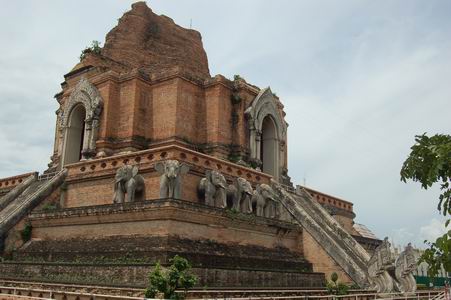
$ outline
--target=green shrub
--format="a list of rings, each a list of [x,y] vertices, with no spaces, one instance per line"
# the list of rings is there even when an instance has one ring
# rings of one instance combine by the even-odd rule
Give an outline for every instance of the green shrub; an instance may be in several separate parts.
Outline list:
[[[24,243],[30,240],[31,238],[32,231],[32,227],[31,224],[27,223],[22,231],[20,232],[22,240]]]
[[[336,295],[346,295],[348,294],[349,286],[343,283],[339,282],[338,281],[338,274],[334,272],[331,275],[331,281],[326,283],[326,288],[329,294]]]
[[[231,96],[231,100],[232,104],[240,104],[242,100],[239,94],[237,93],[232,93]]]
[[[426,284],[417,284],[417,290],[427,290],[428,288]]]
[[[241,158],[241,156],[236,154],[231,154],[228,156],[228,160],[234,163],[237,163]]]
[[[95,40],[92,42],[90,47],[86,47],[82,52],[79,58],[80,58],[80,62],[81,61],[85,58],[88,53],[100,54],[101,52],[100,42]]]
[[[243,79],[240,75],[234,75],[234,81],[237,81]]]
[[[42,208],[43,211],[52,211],[57,209],[57,205],[54,203],[47,203],[43,205]]]
[[[149,285],[145,292],[145,298],[155,298],[160,293],[164,294],[164,299],[183,299],[187,290],[193,287],[197,281],[197,277],[190,273],[191,267],[190,263],[184,258],[177,255],[170,259],[171,266],[167,270],[163,270],[160,264],[158,262],[149,276]],[[185,292],[184,294],[177,294],[176,289],[183,289]]]

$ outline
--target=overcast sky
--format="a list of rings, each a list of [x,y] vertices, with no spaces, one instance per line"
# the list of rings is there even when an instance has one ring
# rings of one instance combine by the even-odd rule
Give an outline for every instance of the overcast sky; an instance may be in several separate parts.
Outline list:
[[[365,224],[380,238],[389,235],[398,245],[412,241],[419,247],[425,238],[431,239],[442,232],[442,220],[436,210],[438,190],[422,191],[419,184],[399,182],[399,171],[414,141],[414,134],[451,133],[451,1],[291,1],[182,1],[154,0],[147,3],[156,13],[170,16],[181,26],[193,28],[201,32],[212,75],[221,74],[230,78],[237,74],[261,88],[270,86],[284,103],[288,122],[289,174],[296,185],[305,182],[307,186],[352,202],[357,215],[356,222]],[[128,9],[133,1],[116,0],[76,1],[45,0],[33,1],[1,1],[0,18],[0,178],[35,170],[44,170],[52,152],[56,104],[53,95],[59,92],[63,76],[77,63],[81,50],[95,40],[103,42],[107,32],[117,24],[117,19]]]

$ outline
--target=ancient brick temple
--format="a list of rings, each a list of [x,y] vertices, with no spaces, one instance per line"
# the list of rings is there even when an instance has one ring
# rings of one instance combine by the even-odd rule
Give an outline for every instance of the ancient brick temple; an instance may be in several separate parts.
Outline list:
[[[49,168],[41,175],[30,173],[0,180],[0,222],[1,252],[5,259],[0,265],[0,277],[84,283],[144,285],[152,265],[159,260],[164,264],[176,254],[189,258],[199,279],[199,286],[218,287],[321,287],[330,272],[337,272],[342,280],[364,286],[368,284],[366,265],[369,259],[368,252],[381,242],[355,228],[352,203],[315,191],[300,187],[294,188],[287,170],[287,128],[283,104],[270,88],[258,88],[238,76],[232,80],[220,75],[211,76],[200,33],[178,26],[169,17],[156,15],[142,2],[137,2],[119,20],[118,25],[107,34],[103,48],[85,51],[83,59],[65,76],[60,91],[55,97],[58,102],[54,149]]]

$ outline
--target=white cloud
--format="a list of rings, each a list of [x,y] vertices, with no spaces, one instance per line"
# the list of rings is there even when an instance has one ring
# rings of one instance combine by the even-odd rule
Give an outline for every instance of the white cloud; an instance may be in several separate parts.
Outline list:
[[[422,240],[435,241],[438,237],[443,235],[446,231],[445,224],[445,222],[434,218],[430,220],[429,224],[420,227],[419,234],[419,238]]]

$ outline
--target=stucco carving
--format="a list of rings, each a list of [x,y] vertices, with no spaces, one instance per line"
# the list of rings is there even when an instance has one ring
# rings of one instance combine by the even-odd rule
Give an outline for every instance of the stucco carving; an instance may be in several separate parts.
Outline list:
[[[96,142],[98,134],[100,113],[101,114],[103,106],[103,101],[97,88],[84,77],[82,77],[75,87],[70,96],[65,103],[57,112],[61,133],[61,137],[65,137],[64,131],[66,131],[69,125],[70,114],[76,105],[83,105],[86,114],[84,122],[85,122],[84,131],[84,138],[82,142],[82,159],[86,159],[94,157],[96,153]]]
[[[413,273],[416,269],[417,256],[410,242],[403,252],[395,259],[395,255],[391,249],[391,245],[386,237],[383,242],[375,251],[368,264],[368,275],[373,288],[374,288],[380,293],[386,293],[398,291],[404,293],[412,293],[416,291],[416,282]]]
[[[387,293],[392,291],[394,287],[394,283],[391,277],[388,273],[388,270],[393,269],[395,260],[392,254],[390,247],[391,246],[387,238],[385,238],[382,244],[378,247],[376,249],[373,255],[370,259],[368,263],[368,273],[372,288],[376,289],[378,293]]]
[[[252,207],[251,198],[253,194],[253,190],[251,185],[245,178],[238,177],[234,180],[233,184],[228,186],[227,194],[232,200],[233,204],[232,209],[246,213],[252,213]]]
[[[160,198],[172,198],[179,199],[181,198],[182,176],[189,172],[189,166],[176,160],[167,160],[165,161],[158,162],[155,164],[155,168],[160,175],[161,173],[160,182]]]
[[[256,210],[256,216],[263,216],[269,218],[275,218],[279,216],[278,201],[276,200],[276,196],[273,190],[269,185],[265,184],[259,184],[256,188],[253,194],[252,199],[252,203],[255,204]]]
[[[256,162],[261,162],[262,160],[260,148],[261,146],[261,139],[263,123],[265,117],[270,116],[274,122],[276,132],[277,148],[275,150],[277,154],[275,164],[277,167],[277,171],[274,175],[275,180],[279,181],[281,174],[281,170],[284,163],[284,156],[280,144],[282,141],[284,145],[286,141],[287,124],[281,115],[278,106],[278,101],[275,97],[270,88],[267,88],[260,91],[260,92],[245,112],[248,123],[250,143],[250,160]]]
[[[219,172],[215,170],[206,170],[206,177],[201,179],[199,183],[198,188],[199,192],[203,195],[205,200],[205,204],[221,208],[225,208],[227,205],[226,197],[227,195],[227,183],[225,177]]]
[[[396,260],[395,265],[395,275],[398,282],[398,287],[400,292],[407,293],[415,293],[417,285],[413,273],[416,270],[418,257],[415,251],[410,242],[405,248],[403,252],[402,251]]]
[[[64,126],[68,126],[68,118],[71,110],[79,103],[83,104],[85,108],[86,112],[86,120],[89,121],[96,119],[98,120],[103,107],[103,101],[97,88],[92,84],[84,77],[82,77],[74,89],[65,105],[63,114],[63,118],[62,122]]]
[[[114,190],[113,203],[121,203],[128,202],[141,201],[145,200],[145,184],[144,179],[138,172],[138,166],[124,165],[117,170],[115,177]]]

